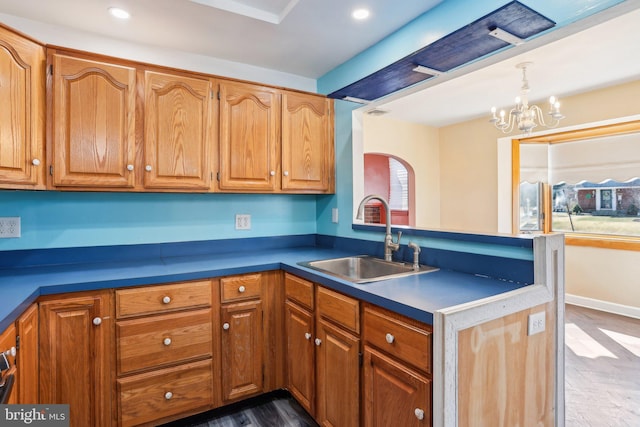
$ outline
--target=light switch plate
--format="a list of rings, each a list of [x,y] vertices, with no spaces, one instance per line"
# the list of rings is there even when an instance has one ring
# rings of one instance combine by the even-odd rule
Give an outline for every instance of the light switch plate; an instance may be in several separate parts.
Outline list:
[[[332,222],[334,223],[338,223],[338,208],[332,208]]]

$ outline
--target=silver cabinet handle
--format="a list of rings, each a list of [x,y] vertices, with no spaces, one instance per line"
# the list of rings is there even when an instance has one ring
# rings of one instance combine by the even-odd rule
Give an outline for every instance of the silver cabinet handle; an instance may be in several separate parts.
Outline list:
[[[387,343],[391,344],[395,341],[395,337],[392,334],[388,333],[387,333],[385,337]]]
[[[270,170],[270,176],[275,176],[276,172],[272,170],[271,172]]]
[[[224,330],[229,330],[230,326],[230,324],[226,322],[222,325],[222,326]]]
[[[284,176],[288,176],[289,174],[289,172],[288,171],[284,171],[283,174]]]
[[[39,159],[35,158],[32,161],[32,165],[37,166],[39,166],[41,162],[40,161]]]
[[[133,171],[134,169],[134,168],[133,164],[128,164],[127,166],[127,170],[129,171]]]
[[[244,293],[246,290],[245,286],[240,286],[238,289],[239,293]]]
[[[311,336],[311,334],[307,332],[306,334],[305,332],[305,336],[304,334],[306,340],[310,340]]]
[[[172,341],[170,337],[169,339],[168,337],[164,339],[163,342],[164,345],[167,346],[171,345]]]
[[[166,400],[170,400],[173,396],[173,393],[169,391],[167,392],[166,392],[164,396]]]
[[[414,413],[417,419],[419,420],[423,420],[425,415],[424,410],[417,408],[414,411]]]
[[[169,296],[165,296],[164,298],[163,296],[162,302],[165,304],[169,304],[171,302],[171,298]]]
[[[102,319],[99,317],[95,317],[92,321],[93,324],[97,326],[101,324],[102,323]]]
[[[315,341],[314,340],[316,346],[320,346],[322,342],[322,340],[318,338],[316,338]]]
[[[146,165],[145,167],[145,171],[149,172],[152,171],[152,166],[150,165]]]

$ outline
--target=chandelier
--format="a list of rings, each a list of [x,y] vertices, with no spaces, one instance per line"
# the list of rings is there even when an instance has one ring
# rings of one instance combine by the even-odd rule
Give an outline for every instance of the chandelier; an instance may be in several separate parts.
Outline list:
[[[540,107],[528,104],[528,94],[530,90],[526,74],[527,67],[533,64],[530,62],[524,62],[516,65],[516,68],[521,69],[523,77],[522,81],[521,94],[515,98],[516,106],[509,111],[508,119],[506,116],[505,110],[501,110],[498,116],[496,113],[496,107],[491,107],[492,118],[488,121],[504,133],[510,133],[516,128],[522,132],[529,134],[536,126],[540,125],[547,128],[555,128],[565,116],[560,113],[560,104],[555,96],[549,97],[549,109],[547,113],[550,123],[545,122],[545,114]]]

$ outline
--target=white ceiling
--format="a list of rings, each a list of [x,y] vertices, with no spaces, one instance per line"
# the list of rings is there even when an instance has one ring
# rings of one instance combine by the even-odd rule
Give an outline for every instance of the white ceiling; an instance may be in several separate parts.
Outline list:
[[[568,96],[640,78],[640,37],[638,30],[640,23],[640,9],[637,1],[634,8],[627,7],[624,14],[595,25],[604,19],[602,15],[587,19],[580,23],[580,27],[592,26],[570,35],[565,34],[575,31],[578,26],[552,32],[545,38],[508,49],[504,53],[469,66],[465,66],[449,75],[441,75],[422,85],[417,85],[402,93],[395,94],[367,106],[364,110],[379,109],[388,112],[387,117],[439,127],[484,116],[489,119],[491,106],[507,110],[514,106],[514,98],[519,95],[522,84],[522,74],[514,65],[528,60],[534,63],[526,70],[530,86],[529,101],[538,102],[541,107],[551,95],[561,98]],[[531,45],[548,43],[532,49]],[[571,111],[561,111],[566,115],[570,115]],[[640,101],[638,101],[638,113],[640,113]],[[611,15],[618,14],[612,10]]]
[[[351,18],[352,10],[365,3],[360,0],[0,0],[0,13],[97,34],[117,39],[193,53],[261,67],[315,79],[319,77],[384,38],[442,1],[440,0],[365,0],[371,11],[371,17],[365,21],[357,22]],[[106,12],[109,6],[119,6],[131,12],[131,18],[124,22],[118,21]]]
[[[372,13],[368,21],[356,22],[350,16],[353,9],[364,4],[363,0],[40,0],[0,0],[0,13],[119,40],[197,54],[284,72],[312,79],[317,78],[374,44],[443,0],[365,0]],[[528,70],[532,102],[543,100],[553,95],[561,97],[640,78],[640,37],[637,29],[640,22],[640,0],[627,0],[620,5],[509,49],[370,104],[366,109],[379,108],[388,111],[390,117],[438,127],[461,121],[489,115],[490,106],[509,109],[521,86],[521,75],[514,65],[524,61],[535,62]],[[120,6],[130,11],[132,17],[126,22],[117,21],[107,13],[108,6]]]

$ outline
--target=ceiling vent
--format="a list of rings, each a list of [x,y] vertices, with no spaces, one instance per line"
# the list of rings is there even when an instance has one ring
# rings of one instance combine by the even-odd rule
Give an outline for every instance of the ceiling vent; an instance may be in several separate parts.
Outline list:
[[[388,111],[376,108],[366,112],[366,114],[373,116],[381,116],[389,113],[388,112]]]

